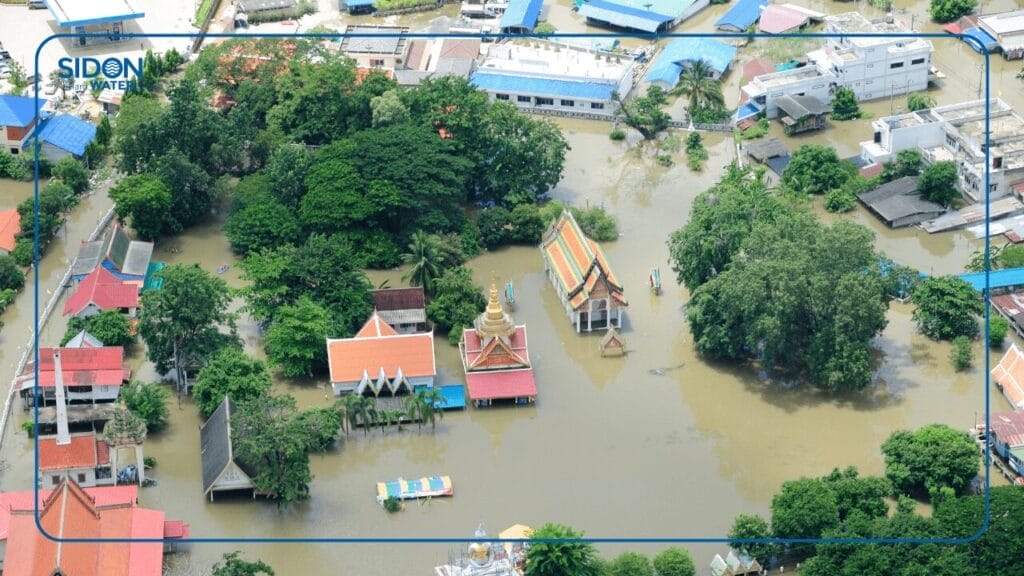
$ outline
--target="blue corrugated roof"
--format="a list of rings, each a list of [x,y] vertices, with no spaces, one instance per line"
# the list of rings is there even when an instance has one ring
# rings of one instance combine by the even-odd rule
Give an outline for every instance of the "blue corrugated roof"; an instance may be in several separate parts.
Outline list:
[[[374,0],[346,0],[346,6],[350,8],[353,7],[357,7],[368,6],[373,4]]]
[[[582,98],[593,100],[610,100],[612,92],[618,87],[611,82],[587,81],[579,81],[489,72],[477,72],[470,78],[470,83],[487,91],[545,95],[543,96]]]
[[[992,289],[1024,285],[1024,267],[1018,267],[1009,269],[993,270],[989,272],[989,288]],[[971,284],[976,291],[982,291],[985,286],[985,272],[963,274],[957,277]]]
[[[998,46],[998,41],[991,36],[983,29],[979,27],[975,27],[971,28],[963,29],[963,34],[976,40],[979,41],[986,51],[990,53],[996,50]],[[976,51],[978,51],[977,47],[974,43],[967,42]]]
[[[524,28],[530,31],[535,27],[543,5],[543,0],[511,0],[503,15],[499,25],[502,30],[509,28]]]
[[[6,126],[19,127],[27,127],[34,119],[36,110],[33,107],[35,99],[31,97],[4,95],[0,95],[0,127]],[[40,98],[38,108],[40,109],[45,105],[46,101]]]
[[[602,0],[590,0],[581,7],[578,12],[588,18],[605,22],[615,26],[649,32],[656,32],[662,24],[672,21],[673,17]]]
[[[729,29],[739,32],[743,32],[760,18],[761,12],[768,3],[768,0],[739,0],[734,6],[715,23],[715,26],[720,29]]]
[[[661,81],[671,86],[675,86],[684,67],[684,63],[702,60],[708,63],[711,68],[721,74],[727,70],[735,55],[737,48],[723,42],[710,38],[694,38],[688,37],[674,40],[667,44],[650,69],[646,77],[647,82]]]
[[[51,118],[45,122],[38,135],[40,140],[79,156],[84,154],[86,145],[94,140],[96,133],[96,126],[67,114],[63,114]]]

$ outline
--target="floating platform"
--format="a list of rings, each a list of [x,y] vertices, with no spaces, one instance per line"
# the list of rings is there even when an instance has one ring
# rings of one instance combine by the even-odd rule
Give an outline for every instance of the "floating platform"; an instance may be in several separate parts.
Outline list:
[[[440,496],[453,496],[453,485],[449,476],[433,476],[412,480],[399,479],[391,482],[377,482],[377,498],[380,503],[391,497],[399,499],[413,499]]]

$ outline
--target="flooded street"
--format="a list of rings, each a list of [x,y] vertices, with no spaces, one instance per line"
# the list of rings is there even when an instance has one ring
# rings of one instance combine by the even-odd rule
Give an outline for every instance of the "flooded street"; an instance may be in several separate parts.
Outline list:
[[[609,123],[558,120],[570,145],[563,180],[551,196],[577,206],[602,205],[619,220],[620,240],[602,244],[629,301],[623,333],[629,352],[624,358],[601,358],[596,347],[602,334],[576,335],[544,273],[541,253],[535,246],[512,247],[484,254],[470,262],[477,284],[512,281],[518,294],[515,322],[526,324],[539,393],[536,405],[448,412],[435,428],[354,432],[326,454],[312,456],[312,500],[280,512],[273,503],[241,497],[202,498],[198,411],[190,398],[172,398],[170,426],[147,439],[144,452],[159,462],[150,474],[159,484],[141,491],[141,503],[189,523],[194,538],[467,538],[481,520],[492,535],[516,522],[536,526],[551,521],[568,524],[596,538],[701,538],[723,536],[738,512],[768,513],[771,497],[785,480],[826,474],[834,467],[856,466],[866,475],[884,471],[879,445],[893,430],[939,422],[964,430],[984,416],[984,349],[976,342],[977,368],[953,373],[947,343],[935,343],[915,332],[910,305],[892,304],[885,332],[876,340],[877,382],[868,392],[836,396],[806,387],[762,380],[754,370],[706,362],[695,354],[683,310],[690,295],[675,283],[668,261],[667,236],[686,221],[694,197],[712,184],[736,154],[730,137],[705,135],[711,157],[702,173],[691,173],[681,152],[670,169],[608,137]],[[447,544],[367,545],[279,545],[191,544],[185,553],[168,557],[171,576],[202,575],[225,551],[237,548],[272,565],[280,575],[345,575],[424,574],[447,558]],[[874,230],[879,251],[928,274],[958,273],[981,242],[960,231],[930,236],[914,228],[891,231],[861,207],[847,215],[825,214],[818,199],[815,209],[825,222],[849,218]],[[225,263],[231,267],[222,277],[233,287],[241,287],[240,270],[215,216],[210,221],[157,245],[153,261],[197,264],[211,273]],[[111,201],[103,194],[93,194],[81,202],[41,263],[41,286],[55,285]],[[961,42],[935,39],[935,64],[949,76],[943,89],[932,93],[940,105],[975,98],[980,57]],[[455,497],[410,503],[398,514],[387,514],[374,499],[376,481],[443,474],[453,477]],[[7,385],[31,327],[33,304],[30,288],[0,318],[0,381]],[[0,458],[8,467],[0,473],[0,490],[26,490],[32,486],[33,444],[18,427],[25,416],[17,407]],[[829,144],[844,158],[858,153],[858,143],[871,137],[867,122],[834,123],[829,130],[786,142],[791,149],[803,143]],[[1013,78],[1021,65],[993,57],[992,92],[1024,111],[1024,84]],[[330,389],[324,378],[306,382],[277,381],[276,392],[295,395],[301,407],[331,405]],[[442,334],[435,339],[439,385],[465,382],[458,352]],[[591,31],[563,0],[547,5],[548,18],[560,31]],[[13,206],[31,195],[33,185],[0,180],[0,206]],[[678,31],[708,31],[729,6],[713,6],[682,26]],[[797,4],[832,13],[857,9],[875,17],[881,13],[863,4],[797,0]],[[248,353],[263,358],[259,328],[244,315],[239,325]],[[741,50],[724,90],[735,101],[743,63],[761,40]],[[137,380],[157,378],[138,344],[129,358]],[[42,334],[43,346],[55,345],[67,325],[57,312]],[[725,545],[689,545],[699,570]],[[917,2],[901,19],[914,14],[920,30],[939,29],[925,19],[927,2]],[[648,271],[660,265],[666,289],[654,297],[647,286]],[[864,105],[873,118],[886,115],[906,97]],[[401,286],[401,271],[371,271],[371,282]],[[664,547],[618,544],[599,547],[609,555],[628,549],[649,553]],[[993,412],[1010,409],[994,385],[990,391]],[[1013,1],[987,4],[986,11],[1011,9]]]

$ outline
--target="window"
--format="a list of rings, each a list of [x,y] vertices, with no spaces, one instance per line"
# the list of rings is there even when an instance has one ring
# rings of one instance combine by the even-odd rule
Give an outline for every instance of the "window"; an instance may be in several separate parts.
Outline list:
[[[18,155],[20,152],[19,148],[13,147],[10,149],[10,153],[13,155]]]
[[[370,66],[373,67],[383,67],[384,65],[384,60],[382,59],[370,59]]]
[[[564,107],[574,107],[575,105],[574,100],[569,100],[564,99],[560,100],[560,105]]]
[[[80,484],[85,482],[86,480],[86,475],[83,473],[79,473],[77,476],[77,480]]]
[[[917,65],[922,64],[924,63],[926,59],[924,58],[916,58],[911,61],[911,65]]]
[[[873,64],[870,63],[865,66],[868,68],[873,68]]]
[[[946,145],[955,151],[957,150],[957,143],[955,138],[951,134],[946,134]]]
[[[998,184],[990,184],[989,191],[993,194],[997,192],[998,188]]]
[[[536,105],[540,106],[545,105],[553,105],[555,101],[551,98],[547,98],[537,97],[536,100]]]
[[[58,475],[53,475],[51,478],[52,484],[55,486],[59,484],[60,480],[60,476]]]
[[[506,101],[510,100],[509,99],[509,95],[507,94],[502,94],[498,93],[500,94],[495,94],[496,99]]]
[[[591,108],[594,109],[599,110],[603,110],[605,106],[604,107],[604,103],[598,102],[592,102],[591,104]]]
[[[531,97],[529,96],[528,96],[521,95],[517,96],[517,102],[524,103],[530,103],[531,101]]]
[[[904,62],[895,62],[890,64],[890,69],[896,69],[901,68],[904,66]]]

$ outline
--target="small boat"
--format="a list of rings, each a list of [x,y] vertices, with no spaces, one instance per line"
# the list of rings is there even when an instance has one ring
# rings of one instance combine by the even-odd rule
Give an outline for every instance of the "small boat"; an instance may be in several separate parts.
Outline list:
[[[653,293],[657,295],[661,293],[660,267],[653,267],[650,272],[649,279],[649,285],[651,286]]]
[[[218,274],[222,274],[229,270],[230,266],[227,264],[222,264],[221,266],[217,268],[216,273]]]
[[[508,282],[505,287],[505,296],[506,304],[510,309],[514,308],[515,302],[515,296],[514,287],[512,282]]]
[[[381,503],[391,497],[399,499],[408,499],[425,498],[439,496],[451,496],[453,492],[453,485],[449,476],[433,476],[412,480],[405,480],[401,478],[391,482],[377,482],[377,500]]]

